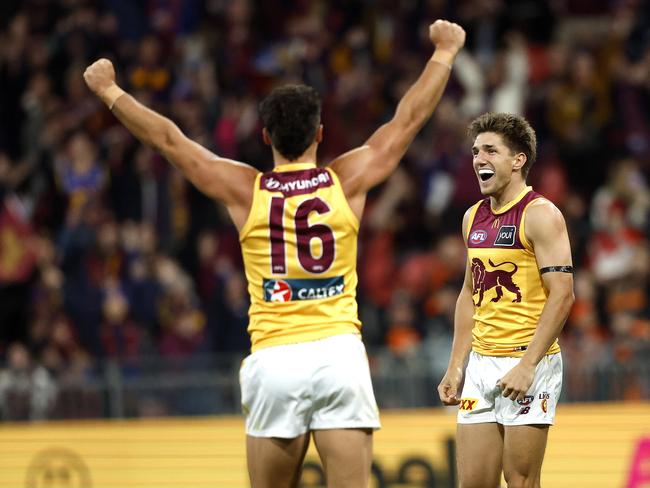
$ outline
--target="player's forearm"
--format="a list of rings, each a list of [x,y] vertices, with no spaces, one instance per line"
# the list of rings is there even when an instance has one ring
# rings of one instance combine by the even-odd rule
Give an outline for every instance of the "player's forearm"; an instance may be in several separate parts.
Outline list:
[[[394,119],[408,134],[414,136],[432,114],[442,95],[449,77],[452,64],[456,53],[442,49],[437,49],[434,53],[417,80],[409,89],[402,98],[397,107]]]
[[[171,143],[172,135],[178,129],[172,121],[143,105],[127,93],[123,93],[113,101],[109,100],[104,100],[115,115],[131,134],[144,144],[148,145],[160,152],[165,153],[165,147]]]
[[[535,367],[546,354],[553,343],[559,336],[565,323],[574,301],[574,296],[572,290],[555,291],[551,291],[543,310],[534,336],[525,353],[522,358],[522,362],[526,362]]]
[[[470,293],[464,288],[459,295],[456,305],[454,323],[454,336],[448,369],[464,369],[471,348],[472,340],[472,331],[474,324],[473,316],[474,308],[474,304]]]

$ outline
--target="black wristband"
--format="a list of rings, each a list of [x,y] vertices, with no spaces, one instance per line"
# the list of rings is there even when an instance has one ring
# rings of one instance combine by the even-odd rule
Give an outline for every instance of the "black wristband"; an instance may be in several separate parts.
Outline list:
[[[558,272],[569,273],[573,273],[573,266],[548,266],[550,267],[546,267],[540,268],[540,274],[543,274],[549,272]]]

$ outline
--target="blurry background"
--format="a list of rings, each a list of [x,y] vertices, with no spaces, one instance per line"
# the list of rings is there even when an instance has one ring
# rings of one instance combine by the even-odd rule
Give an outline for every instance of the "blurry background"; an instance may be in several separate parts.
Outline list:
[[[427,32],[430,22],[441,17],[460,23],[468,33],[466,49],[459,55],[443,100],[408,152],[396,174],[370,194],[359,244],[359,306],[379,404],[383,409],[439,406],[435,389],[450,355],[454,304],[464,276],[465,252],[459,229],[464,210],[480,198],[464,128],[473,117],[487,110],[526,115],[538,133],[539,154],[528,181],[564,211],[574,252],[576,303],[560,339],[566,367],[562,402],[650,400],[650,38],[650,6],[647,0],[290,1],[286,0],[3,0],[0,4],[0,412],[3,420],[84,419],[239,413],[238,368],[249,347],[246,331],[248,299],[237,235],[223,207],[202,196],[163,159],[135,141],[85,85],[81,73],[95,59],[106,56],[115,62],[119,84],[141,101],[171,118],[191,137],[222,156],[242,160],[263,171],[272,168],[271,151],[262,143],[257,104],[275,84],[305,81],[322,93],[325,139],[319,151],[320,163],[361,144],[389,116],[432,52]]]

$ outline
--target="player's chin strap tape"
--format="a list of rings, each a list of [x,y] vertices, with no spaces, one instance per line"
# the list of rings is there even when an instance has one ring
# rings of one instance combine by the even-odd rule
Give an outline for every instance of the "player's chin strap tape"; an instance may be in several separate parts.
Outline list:
[[[543,274],[549,272],[558,272],[569,273],[573,273],[573,266],[548,266],[550,267],[546,267],[540,268],[540,274]]]

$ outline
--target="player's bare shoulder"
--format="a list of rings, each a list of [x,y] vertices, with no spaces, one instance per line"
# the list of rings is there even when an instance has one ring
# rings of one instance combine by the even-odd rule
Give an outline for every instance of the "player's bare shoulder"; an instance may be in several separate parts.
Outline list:
[[[530,242],[534,243],[542,240],[559,238],[567,234],[566,223],[564,218],[558,207],[552,202],[544,197],[540,197],[531,202],[526,209],[525,227],[524,230],[526,237]]]

